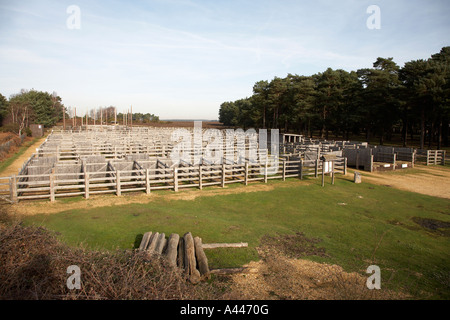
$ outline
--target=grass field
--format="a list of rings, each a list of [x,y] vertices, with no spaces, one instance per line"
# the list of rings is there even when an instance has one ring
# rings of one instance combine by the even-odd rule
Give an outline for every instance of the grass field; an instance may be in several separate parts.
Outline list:
[[[276,181],[269,182],[274,188],[269,191],[243,193],[238,190],[246,186],[233,185],[226,188],[236,188],[233,194],[200,197],[190,200],[171,200],[161,197],[144,204],[130,204],[122,206],[106,206],[98,208],[71,210],[49,215],[44,214],[24,217],[24,223],[41,225],[57,232],[63,241],[74,246],[82,244],[94,249],[131,249],[138,246],[143,233],[148,231],[183,234],[189,232],[202,238],[204,243],[219,242],[249,242],[249,248],[207,250],[207,255],[211,268],[237,267],[259,259],[256,249],[265,235],[275,236],[290,235],[301,232],[308,237],[322,239],[317,246],[325,249],[327,257],[311,256],[305,258],[317,261],[340,265],[347,271],[363,272],[370,265],[375,264],[381,267],[383,285],[396,290],[406,291],[416,298],[450,299],[450,200],[399,190],[389,187],[366,183],[354,184],[347,178],[338,178],[335,185],[327,184],[322,188],[319,179],[312,179],[306,182],[293,179],[286,182]],[[61,201],[87,201],[82,199],[60,200]]]

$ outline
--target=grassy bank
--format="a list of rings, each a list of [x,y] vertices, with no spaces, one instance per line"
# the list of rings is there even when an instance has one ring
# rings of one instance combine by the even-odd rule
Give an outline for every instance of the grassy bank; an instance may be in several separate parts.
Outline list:
[[[24,218],[26,224],[42,225],[59,233],[62,240],[74,247],[82,243],[93,249],[133,248],[138,245],[143,233],[149,231],[183,234],[189,231],[202,238],[204,243],[219,242],[249,242],[249,248],[208,250],[207,255],[212,268],[241,266],[250,261],[259,259],[256,249],[264,235],[279,236],[302,232],[308,237],[322,239],[317,246],[325,249],[327,257],[309,256],[313,260],[341,265],[348,271],[364,272],[369,265],[375,264],[381,267],[383,283],[395,289],[407,290],[417,297],[449,298],[450,257],[449,246],[450,200],[437,198],[366,183],[356,184],[344,179],[337,179],[335,186],[328,184],[322,189],[319,180],[312,180],[312,184],[306,185],[297,180],[291,181],[287,186],[278,181],[272,181],[275,190],[247,193],[239,193],[206,197],[199,197],[194,200],[176,200],[158,199],[145,204],[134,204],[123,206],[109,206],[86,210],[72,210],[50,215],[37,215]],[[437,224],[424,223],[438,220]],[[240,185],[233,188],[246,188]]]
[[[0,174],[16,160],[23,154],[27,151],[27,149],[37,141],[39,140],[39,138],[35,138],[26,142],[21,146],[19,148],[17,152],[3,161],[0,162]]]

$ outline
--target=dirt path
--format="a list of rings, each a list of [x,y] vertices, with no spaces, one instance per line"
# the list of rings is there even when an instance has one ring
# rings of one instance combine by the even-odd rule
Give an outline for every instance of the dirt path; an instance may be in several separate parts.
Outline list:
[[[23,154],[16,159],[13,163],[0,173],[1,178],[2,177],[7,177],[13,175],[17,175],[23,164],[30,158],[32,154],[36,152],[36,148],[37,148],[45,141],[46,137],[43,137],[30,146]]]
[[[380,185],[387,185],[399,189],[423,194],[443,198],[450,199],[450,168],[441,166],[425,166],[421,165],[414,168],[403,171],[402,170],[395,173],[368,173],[364,172],[363,181]]]

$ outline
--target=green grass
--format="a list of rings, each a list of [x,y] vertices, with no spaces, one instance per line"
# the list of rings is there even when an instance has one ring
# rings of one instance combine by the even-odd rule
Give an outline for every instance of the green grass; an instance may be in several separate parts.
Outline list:
[[[202,197],[191,200],[155,200],[146,204],[134,204],[122,206],[111,206],[86,210],[72,210],[51,215],[38,215],[25,218],[25,223],[41,225],[58,232],[63,241],[75,247],[82,243],[93,249],[130,249],[137,246],[143,233],[148,231],[183,234],[189,232],[202,238],[204,243],[221,242],[249,242],[249,248],[208,250],[207,254],[211,268],[241,266],[250,261],[259,259],[256,249],[263,235],[279,235],[303,232],[306,236],[323,239],[319,246],[325,248],[329,258],[320,258],[315,256],[307,257],[313,260],[341,265],[345,270],[362,272],[371,264],[379,265],[382,271],[382,279],[395,289],[402,288],[420,297],[449,298],[450,258],[450,239],[442,234],[428,230],[412,221],[413,217],[427,218],[450,222],[450,200],[437,198],[366,183],[356,184],[344,179],[337,179],[334,187],[327,179],[325,187],[321,187],[319,178],[309,185],[291,183],[284,187],[280,181],[270,181],[276,188],[269,192],[258,192]]]

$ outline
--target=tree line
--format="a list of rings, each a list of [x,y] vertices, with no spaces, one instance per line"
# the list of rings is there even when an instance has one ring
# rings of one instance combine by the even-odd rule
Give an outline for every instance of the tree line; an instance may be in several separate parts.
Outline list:
[[[47,129],[66,119],[66,125],[70,124],[67,120],[71,118],[78,118],[81,125],[81,117],[85,118],[86,116],[76,112],[76,108],[65,107],[60,96],[55,92],[51,93],[34,90],[28,90],[22,89],[19,93],[11,95],[8,99],[0,93],[0,117],[1,131],[8,131],[21,135],[26,131],[31,132],[27,129],[32,123],[44,125]],[[87,119],[92,122],[103,120],[105,124],[114,122],[116,117],[119,124],[124,114],[120,113],[115,115],[117,108],[113,106],[109,107],[102,107],[91,109],[87,112]],[[149,113],[144,114],[140,113],[133,113],[132,118],[136,123],[143,124],[159,121],[159,117],[153,114]]]
[[[329,139],[331,135],[348,141],[351,136],[365,135],[367,142],[376,137],[381,144],[392,139],[394,133],[400,134],[404,146],[418,135],[421,148],[435,144],[440,148],[448,145],[450,113],[450,47],[443,47],[439,53],[434,54],[427,60],[420,59],[407,62],[401,69],[392,58],[378,58],[371,68],[358,69],[357,71],[334,70],[330,68],[323,72],[308,76],[289,74],[284,78],[276,77],[270,81],[262,80],[255,83],[252,96],[234,101],[221,103],[218,120],[227,126],[250,128],[274,128],[284,132],[297,133],[312,137],[313,133],[324,139]]]
[[[51,93],[39,91],[22,89],[20,93],[14,94],[8,100],[0,93],[0,122],[2,125],[4,131],[10,131],[21,135],[28,126],[34,123],[43,125],[46,127],[50,127],[56,124],[56,122],[62,119],[65,109],[61,97],[58,96],[56,92]]]

